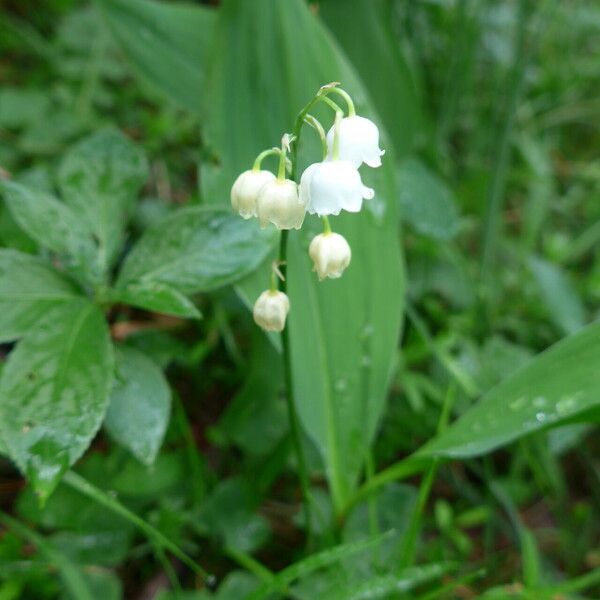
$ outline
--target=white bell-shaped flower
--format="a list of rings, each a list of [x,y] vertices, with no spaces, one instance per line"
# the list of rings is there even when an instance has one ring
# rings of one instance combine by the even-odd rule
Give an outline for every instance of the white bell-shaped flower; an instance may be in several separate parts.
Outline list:
[[[267,290],[262,293],[256,301],[253,310],[253,316],[255,321],[260,327],[266,331],[280,332],[284,329],[287,315],[289,311],[289,300],[286,294],[277,290]]]
[[[375,168],[381,166],[381,156],[386,152],[379,148],[379,131],[376,125],[369,119],[355,115],[341,119],[339,123],[339,159],[349,161],[357,168],[363,163]],[[327,133],[327,140],[330,158],[332,157],[335,125]]]
[[[363,185],[360,175],[356,167],[350,162],[343,160],[327,160],[320,163],[314,163],[305,170],[301,178],[300,187],[300,197],[309,213],[321,216],[332,215],[339,215],[342,209],[351,212],[357,212],[361,210],[363,198],[370,199],[374,197],[374,190]]]
[[[237,211],[244,219],[249,219],[257,216],[256,203],[258,193],[265,184],[274,180],[276,176],[269,171],[252,169],[244,172],[237,178],[232,187],[231,192],[231,202],[233,209]]]
[[[316,271],[320,280],[322,280],[327,277],[332,279],[339,278],[350,263],[351,259],[351,250],[349,244],[343,236],[333,232],[329,231],[322,234],[317,235],[312,241],[309,247],[309,255],[314,264],[314,271]]]
[[[304,220],[306,209],[305,203],[299,197],[297,183],[287,179],[276,179],[265,184],[260,190],[257,199],[257,215],[263,229],[269,222],[274,224],[279,229],[300,229]]]

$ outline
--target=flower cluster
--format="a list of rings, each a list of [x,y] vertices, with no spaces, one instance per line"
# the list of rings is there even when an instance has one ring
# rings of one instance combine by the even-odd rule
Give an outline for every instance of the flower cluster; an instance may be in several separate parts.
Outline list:
[[[353,101],[347,92],[333,84],[324,85],[299,114],[293,135],[284,134],[280,148],[266,150],[258,155],[252,168],[239,175],[231,189],[231,202],[234,209],[245,219],[257,217],[263,228],[271,224],[280,230],[301,229],[306,213],[323,218],[324,231],[313,239],[309,248],[309,254],[319,279],[339,278],[351,262],[351,250],[346,238],[332,231],[327,217],[339,215],[342,210],[354,213],[361,211],[363,200],[374,198],[374,190],[363,184],[359,170],[363,163],[372,168],[380,167],[384,151],[379,148],[379,132],[377,126],[369,119],[356,115]],[[287,295],[277,289],[276,274],[283,281],[283,276],[277,267],[279,263],[275,263],[270,289],[262,293],[256,301],[253,312],[256,323],[266,331],[283,331],[290,304]],[[297,150],[303,124],[309,124],[320,134],[323,150],[323,159],[307,167],[302,174],[298,185],[295,180]],[[321,123],[308,112],[316,103],[321,101],[335,109],[335,122],[326,135]],[[261,168],[262,160],[271,155],[279,155],[279,166],[277,175]],[[341,95],[347,103],[349,114],[345,117],[340,107],[329,97],[333,92]],[[288,179],[288,171],[293,174]]]

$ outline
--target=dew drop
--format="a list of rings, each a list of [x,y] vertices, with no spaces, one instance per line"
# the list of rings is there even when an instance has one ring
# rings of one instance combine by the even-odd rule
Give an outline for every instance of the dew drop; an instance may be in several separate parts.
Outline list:
[[[556,405],[556,410],[559,415],[564,415],[574,411],[577,407],[577,401],[575,397],[566,397],[558,401]]]
[[[546,421],[547,417],[547,415],[543,412],[537,412],[535,416],[537,421],[540,423],[542,423]]]
[[[547,402],[546,398],[542,396],[536,396],[533,400],[533,405],[538,408],[541,408],[546,406]]]
[[[517,411],[523,408],[526,403],[526,398],[523,396],[520,397],[514,400],[509,403],[509,409],[513,411]]]

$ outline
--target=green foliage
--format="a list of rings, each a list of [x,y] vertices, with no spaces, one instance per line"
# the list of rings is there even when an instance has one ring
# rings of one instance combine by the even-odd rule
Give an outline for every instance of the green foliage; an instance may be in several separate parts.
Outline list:
[[[600,171],[597,165],[600,10],[586,2],[393,2],[389,0],[203,0],[193,3],[161,0],[9,1],[0,16],[0,493],[0,599],[121,598],[153,595],[162,600],[433,598],[594,598],[600,595],[597,453],[600,268]],[[377,122],[385,152],[382,169],[361,168],[361,178],[377,193],[360,214],[344,214],[331,223],[350,242],[353,260],[342,278],[318,283],[307,255],[308,243],[323,227],[310,215],[301,231],[290,231],[285,275],[292,308],[288,319],[294,411],[289,409],[281,342],[254,327],[248,308],[267,284],[278,236],[230,213],[230,185],[262,149],[276,146],[320,86],[336,80],[351,93],[359,113]],[[295,176],[320,156],[318,137],[306,127],[299,141]],[[320,104],[310,111],[328,128],[333,119],[330,105]],[[262,167],[275,170],[272,156]]]
[[[78,300],[53,308],[27,334],[10,355],[0,381],[1,434],[7,446],[10,456],[27,476],[42,500],[46,499],[53,490],[62,474],[83,454],[102,423],[108,404],[112,382],[113,354],[106,322],[98,308],[84,300]]]

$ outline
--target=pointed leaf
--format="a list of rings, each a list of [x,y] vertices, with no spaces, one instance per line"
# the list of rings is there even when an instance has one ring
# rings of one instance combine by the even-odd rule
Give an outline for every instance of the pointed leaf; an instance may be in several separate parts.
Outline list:
[[[77,298],[80,294],[75,285],[44,261],[33,256],[8,249],[0,249],[0,342],[12,341],[22,336],[54,306]]]
[[[162,371],[151,359],[139,351],[125,346],[117,347],[115,357],[117,366],[114,384],[104,425],[109,434],[120,444],[131,451],[133,455],[146,465],[151,465],[154,461],[162,443],[169,420],[171,403],[171,391]]]
[[[189,4],[160,2],[152,0],[97,0],[114,35],[144,80],[179,105],[196,114],[200,114],[204,97],[204,76],[210,43],[216,18],[215,10],[207,7]]]
[[[47,193],[10,181],[0,182],[0,188],[11,213],[21,228],[41,245],[56,253],[68,268],[72,269],[86,283],[95,283],[100,279],[101,269],[97,259],[97,245],[92,231],[82,219],[66,205]]]
[[[115,290],[110,299],[115,302],[119,302],[127,304],[151,311],[175,316],[183,318],[201,318],[201,314],[192,301],[175,289],[167,285],[155,282],[146,282],[137,284],[134,283],[121,290]]]
[[[187,294],[207,291],[231,283],[253,271],[264,259],[272,247],[274,239],[272,230],[260,230],[256,221],[245,221],[227,211],[200,207],[191,207],[178,210],[145,233],[128,256],[120,274],[118,288],[123,289],[131,283],[146,285],[155,282],[165,284]]]
[[[600,401],[600,323],[594,323],[555,344],[491,390],[480,400],[439,436],[426,445],[418,454],[462,458],[481,455],[533,432],[590,416],[597,421]]]
[[[404,287],[397,228],[395,172],[393,150],[384,135],[384,166],[378,170],[361,169],[365,182],[376,190],[376,196],[360,214],[343,214],[332,222],[334,229],[346,237],[353,251],[352,263],[340,280],[318,283],[306,251],[313,236],[323,229],[317,219],[308,217],[301,232],[290,231],[288,258],[288,286],[291,303],[289,322],[295,399],[302,425],[317,445],[323,458],[338,510],[342,506],[358,477],[365,454],[382,413],[400,329]],[[303,0],[258,0],[251,3],[238,0],[229,0],[221,4],[221,16],[210,83],[211,109],[206,138],[214,145],[220,162],[217,168],[204,167],[201,175],[206,200],[228,204],[229,190],[238,174],[249,167],[259,151],[279,143],[282,134],[291,130],[297,113],[323,84],[338,80],[356,98],[358,113],[377,119],[364,87],[331,37]],[[304,131],[300,146],[301,168],[321,158],[318,142],[311,130]],[[269,267],[266,263],[253,281],[244,282],[243,293],[251,305],[268,281]],[[328,128],[333,118],[331,110],[323,107],[314,112]]]
[[[43,500],[52,492],[62,475],[85,451],[101,424],[108,405],[109,393],[113,378],[113,355],[106,321],[97,307],[82,299],[53,308],[18,344],[10,354],[0,380],[0,433],[7,446],[9,455],[32,483],[35,490]]]
[[[98,242],[99,261],[103,269],[107,269],[120,249],[123,239],[123,232],[136,201],[138,192],[148,177],[148,167],[146,159],[142,151],[122,134],[116,130],[109,129],[92,135],[73,146],[66,155],[59,170],[58,181],[63,201],[73,210],[95,235]]]

